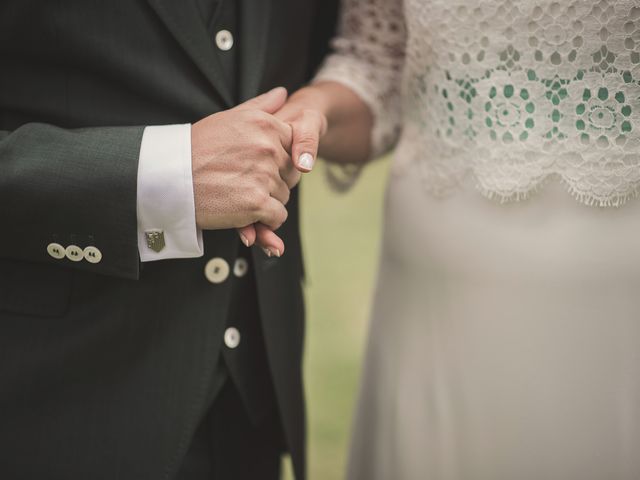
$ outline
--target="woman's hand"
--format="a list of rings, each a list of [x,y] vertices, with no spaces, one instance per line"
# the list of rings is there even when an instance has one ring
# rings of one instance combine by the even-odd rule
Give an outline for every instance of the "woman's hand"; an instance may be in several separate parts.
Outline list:
[[[275,115],[277,119],[290,125],[292,129],[292,158],[297,169],[303,173],[308,173],[313,169],[318,153],[321,138],[326,134],[328,127],[328,122],[321,93],[318,93],[314,87],[306,87],[295,93],[291,98]]]

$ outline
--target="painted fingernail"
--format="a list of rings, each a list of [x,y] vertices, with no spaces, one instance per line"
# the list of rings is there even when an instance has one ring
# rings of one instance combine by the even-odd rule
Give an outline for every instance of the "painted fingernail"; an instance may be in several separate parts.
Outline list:
[[[243,233],[239,233],[242,243],[247,247],[249,247],[249,242],[247,238]]]
[[[268,249],[266,248],[264,248],[262,249],[265,254],[267,257],[271,257],[272,256],[272,252]]]
[[[298,161],[299,166],[303,168],[308,170],[312,170],[314,163],[314,157],[309,153],[305,152],[300,155]]]

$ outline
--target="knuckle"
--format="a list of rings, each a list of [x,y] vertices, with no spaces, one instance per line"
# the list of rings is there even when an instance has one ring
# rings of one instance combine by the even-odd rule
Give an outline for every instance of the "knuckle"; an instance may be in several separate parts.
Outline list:
[[[252,212],[257,213],[264,211],[267,204],[271,196],[262,188],[260,188],[255,190],[254,194],[252,195],[249,207]]]
[[[317,142],[318,136],[313,132],[306,130],[298,132],[297,138],[297,143],[307,146],[313,145],[314,147]]]
[[[287,187],[283,192],[283,203],[285,206],[289,202],[291,194],[289,189]]]
[[[258,110],[253,112],[253,121],[256,126],[262,130],[270,130],[272,121],[269,115],[264,112]]]
[[[264,138],[256,142],[256,152],[260,158],[266,157],[271,158],[277,157],[278,153],[278,149],[274,142],[267,138]]]
[[[269,166],[269,162],[263,162],[266,164],[261,166],[256,175],[255,178],[256,183],[255,188],[264,191],[268,194],[273,189],[279,175],[274,169]]]
[[[276,159],[275,164],[278,172],[285,175],[289,173],[296,166],[294,166],[290,156],[288,153],[279,155]]]
[[[260,170],[260,179],[261,185],[268,187],[273,188],[279,177],[279,172],[277,166],[272,162],[262,162]]]
[[[288,212],[286,208],[282,208],[280,211],[276,220],[277,224],[277,228],[280,228],[286,221],[288,217]]]
[[[254,191],[258,192],[262,192],[270,182],[270,176],[267,171],[261,170],[256,170],[253,177],[254,182],[253,183],[253,187]]]
[[[262,177],[270,175],[270,168],[269,164],[272,162],[265,161],[261,154],[262,148],[259,148],[256,156],[256,160],[253,163],[252,167],[252,171],[255,176],[260,176]]]

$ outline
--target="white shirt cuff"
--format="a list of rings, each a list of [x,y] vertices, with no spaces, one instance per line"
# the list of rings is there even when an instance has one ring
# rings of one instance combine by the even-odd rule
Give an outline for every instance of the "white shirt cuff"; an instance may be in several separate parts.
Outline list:
[[[196,226],[191,157],[191,124],[151,126],[145,128],[142,139],[139,161],[137,187],[138,248],[142,263],[157,260],[199,257],[203,255],[202,231]],[[156,232],[156,241],[149,241],[148,234]]]

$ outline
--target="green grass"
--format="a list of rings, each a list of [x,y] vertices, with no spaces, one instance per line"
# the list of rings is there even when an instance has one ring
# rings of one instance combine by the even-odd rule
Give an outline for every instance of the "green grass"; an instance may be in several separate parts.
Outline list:
[[[319,164],[311,175],[305,176],[302,185],[302,229],[306,263],[307,338],[305,367],[309,416],[309,468],[310,480],[337,480],[343,478],[366,333],[371,295],[376,273],[381,230],[381,220],[384,186],[388,169],[388,161],[378,161],[368,167],[354,188],[344,195],[331,191],[325,178],[325,164]]]

